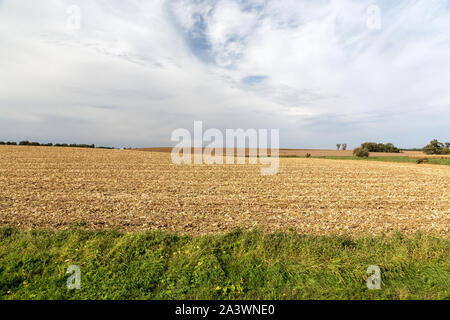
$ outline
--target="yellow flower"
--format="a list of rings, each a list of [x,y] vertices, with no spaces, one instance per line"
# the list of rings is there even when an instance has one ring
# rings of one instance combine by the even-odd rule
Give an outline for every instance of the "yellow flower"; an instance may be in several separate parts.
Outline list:
[[[7,294],[10,294],[12,292],[9,290],[8,289]]]
[[[26,285],[27,283],[27,281],[24,281],[23,284]]]

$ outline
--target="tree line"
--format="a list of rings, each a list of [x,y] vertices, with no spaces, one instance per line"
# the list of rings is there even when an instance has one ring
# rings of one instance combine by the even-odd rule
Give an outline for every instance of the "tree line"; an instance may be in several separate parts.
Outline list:
[[[56,144],[50,143],[44,143],[25,141],[27,140],[23,141],[18,142],[20,143],[15,142],[7,141],[9,142],[0,141],[0,145],[13,145],[18,146],[16,145],[25,146],[46,146],[63,147],[84,148],[91,148],[110,149],[115,149],[112,147],[105,147],[101,146],[97,147],[93,144],[71,144],[61,143],[63,144],[57,143]]]
[[[396,147],[391,143],[382,144],[384,143],[365,142],[359,147],[354,149],[353,154],[359,157],[368,157],[370,152],[400,153],[402,150]],[[443,143],[435,139],[427,145],[421,149],[413,149],[418,151],[422,151],[426,154],[433,155],[431,154],[439,155],[439,154],[443,155],[450,154],[450,142]]]

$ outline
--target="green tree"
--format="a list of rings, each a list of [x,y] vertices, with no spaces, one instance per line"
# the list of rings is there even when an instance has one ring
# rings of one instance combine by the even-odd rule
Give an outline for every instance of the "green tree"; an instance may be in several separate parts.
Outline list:
[[[361,147],[359,147],[354,149],[353,154],[358,157],[369,157],[369,150],[365,148]]]
[[[444,144],[436,139],[433,139],[428,145],[423,148],[424,153],[429,154],[442,154],[442,152],[444,148]]]
[[[371,142],[366,142],[361,145],[361,148],[365,148],[366,149],[370,152],[380,152],[399,153],[400,149],[396,147],[391,143],[385,143],[387,144]]]

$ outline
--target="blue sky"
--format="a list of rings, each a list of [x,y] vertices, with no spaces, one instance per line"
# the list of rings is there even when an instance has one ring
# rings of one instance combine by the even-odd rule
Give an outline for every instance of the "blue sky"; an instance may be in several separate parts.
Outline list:
[[[279,128],[281,147],[334,148],[336,143],[345,143],[353,147],[365,141],[391,142],[402,147],[423,146],[432,139],[450,141],[450,6],[448,1],[380,1],[218,0],[128,1],[0,0],[0,140],[29,140],[121,146],[169,146],[171,132],[178,127],[192,129],[194,120],[203,120],[205,128]],[[73,3],[80,12],[79,28],[70,23],[74,19]],[[379,21],[374,13],[374,7],[379,13]]]

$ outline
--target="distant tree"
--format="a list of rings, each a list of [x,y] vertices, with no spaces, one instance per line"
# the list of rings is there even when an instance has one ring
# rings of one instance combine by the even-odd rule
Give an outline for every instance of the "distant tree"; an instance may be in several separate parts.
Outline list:
[[[42,145],[38,142],[21,141],[20,141],[19,144],[19,145],[24,146],[39,146]]]
[[[337,150],[340,150],[341,144],[336,144]]]
[[[369,157],[369,150],[365,148],[361,147],[359,147],[354,149],[353,154],[358,157]]]
[[[445,142],[445,148],[442,149],[441,154],[450,154],[450,142]]]
[[[386,143],[384,146],[385,152],[394,153],[399,153],[400,151],[401,150],[396,147],[391,143]]]
[[[46,146],[51,147],[49,146],[62,147],[66,147],[87,148],[96,148],[95,144],[77,144],[55,143],[57,144],[49,143],[45,143],[47,144],[36,142],[31,142],[27,140],[23,140],[25,141],[20,141],[19,143],[8,141],[9,142],[0,141],[0,145],[10,145],[31,146]],[[97,148],[110,149],[115,149],[112,147],[99,147]]]
[[[444,144],[436,139],[433,139],[428,145],[423,148],[423,152],[427,154],[442,154],[442,152],[444,148]]]
[[[346,150],[347,148],[347,144],[343,144],[342,147],[343,150]]]
[[[367,142],[361,145],[361,148],[365,148],[366,149],[370,152],[383,152],[394,153],[398,153],[401,151],[391,143],[387,143],[385,144],[381,143]]]
[[[376,152],[377,149],[378,151],[378,144],[373,142],[366,142],[362,144],[361,143],[361,148],[363,148],[369,150],[371,152]]]

